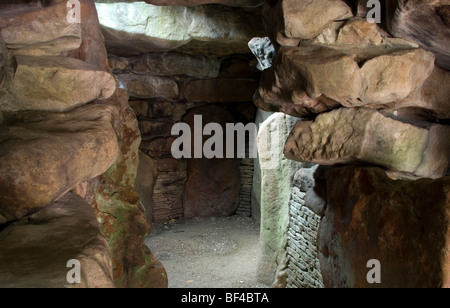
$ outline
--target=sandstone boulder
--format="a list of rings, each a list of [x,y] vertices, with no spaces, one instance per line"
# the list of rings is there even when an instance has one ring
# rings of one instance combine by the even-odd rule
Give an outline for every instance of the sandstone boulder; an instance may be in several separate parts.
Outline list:
[[[389,103],[398,101],[407,97],[421,86],[424,82],[432,73],[434,66],[434,56],[430,53],[422,49],[414,49],[416,50],[402,51],[377,57],[366,62],[361,69],[362,81],[362,92],[360,98],[365,105],[372,105]]]
[[[301,40],[306,40],[311,39],[319,35],[328,25],[337,20],[343,20],[353,17],[352,10],[344,1],[338,0],[319,0],[313,1],[299,0],[280,0],[266,3],[263,9],[263,15],[268,33],[271,33],[273,40],[282,46],[298,46]]]
[[[339,102],[348,102],[359,95],[361,79],[358,65],[351,56],[338,53],[330,49],[311,47],[303,48],[281,47],[276,56],[272,68],[264,72],[258,91],[255,102],[258,107],[270,111],[282,111],[291,115],[300,117],[323,112],[340,106]]]
[[[166,76],[170,77],[175,76],[182,75],[200,79],[205,78],[214,78],[218,76],[220,67],[220,60],[201,56],[196,56],[172,52],[166,53],[149,53],[139,56],[134,63],[133,68],[134,72],[145,73],[158,76]]]
[[[368,53],[366,49],[361,49],[361,54],[356,54],[345,46],[334,45],[329,47],[313,45],[298,47],[282,47],[278,52],[272,68],[264,72],[254,103],[259,107],[269,111],[281,111],[295,116],[306,117],[333,109],[342,105],[348,107],[367,106],[380,108],[384,105],[395,107],[398,102],[417,92],[432,73],[434,68],[434,55],[422,49],[404,49],[407,45],[379,54],[377,49]],[[415,107],[423,107],[425,102],[409,99],[409,105]]]
[[[117,78],[122,84],[127,91],[129,96],[135,98],[163,98],[169,100],[174,100],[178,98],[179,94],[179,89],[177,83],[172,78],[147,75],[134,74],[120,74],[116,75]]]
[[[190,53],[217,56],[222,56],[239,53],[249,53],[247,42],[254,37],[263,35],[260,18],[257,11],[249,9],[245,10],[232,8],[224,6],[195,6],[191,7],[171,6],[156,6],[142,2],[132,3],[96,3],[102,29],[106,40],[106,46],[110,52],[119,55],[136,55],[142,53],[172,50],[176,49]]]
[[[63,1],[59,1],[51,5],[45,7],[35,6],[12,5],[1,9],[0,18],[0,35],[5,42],[8,48],[18,53],[40,55],[57,55],[64,51],[79,48],[82,36],[80,23],[70,23],[67,18],[68,13],[67,2]]]
[[[384,171],[378,168],[365,168],[350,166],[341,168],[333,168],[326,173],[327,208],[320,224],[318,239],[320,266],[325,287],[366,288],[370,287],[393,288],[433,288],[450,286],[449,268],[450,264],[449,251],[450,178],[446,177],[435,180],[425,179],[414,181],[392,180],[387,177]],[[376,259],[380,262],[380,284],[369,284],[367,276],[374,277],[370,272],[374,265],[368,267],[368,261]]]
[[[0,231],[0,244],[2,248],[0,252],[0,286],[11,288],[103,288],[114,287],[111,258],[108,244],[100,232],[96,218],[91,207],[80,196],[68,193],[38,212],[9,225]],[[73,265],[68,265],[69,260],[78,260],[80,267],[80,283],[70,284],[66,276],[73,277],[69,272],[73,269]]]
[[[65,55],[78,59],[95,66],[107,72],[110,72],[103,35],[100,28],[98,16],[96,9],[94,0],[86,0],[84,1],[80,1],[81,29],[81,44],[79,48],[68,51]],[[61,1],[66,3],[66,7],[68,2]]]
[[[282,19],[284,22],[284,34],[289,38],[311,39],[320,34],[325,27],[330,23],[336,20],[340,20],[349,18],[353,16],[351,9],[347,6],[345,2],[340,0],[317,0],[313,1],[281,0],[281,5],[283,14]]]
[[[0,109],[6,111],[33,110],[59,111],[60,112],[68,110],[96,99],[105,99],[111,96],[114,92],[116,88],[116,83],[114,77],[110,74],[94,66],[79,60],[71,58],[55,56],[17,56],[14,74],[3,81],[5,90],[4,94],[0,93]]]
[[[225,159],[215,158],[211,159],[203,158],[195,159],[187,159],[187,179],[184,194],[184,217],[188,218],[197,217],[231,216],[236,211],[238,204],[240,185],[239,160],[235,159]],[[202,119],[203,125],[214,122],[220,124],[225,132],[225,123],[235,123],[234,115],[222,108],[215,106],[208,106],[195,109],[188,112],[182,122],[189,124],[191,128],[191,139],[202,137],[195,134],[194,127],[194,115],[202,115]],[[202,145],[208,138],[208,136],[204,136]],[[194,153],[194,141],[192,141],[192,153]]]
[[[287,158],[326,165],[345,164],[363,162],[382,166],[390,170],[405,172],[423,177],[438,178],[444,176],[449,164],[450,142],[447,137],[450,131],[450,127],[442,125],[423,123],[421,127],[401,122],[384,116],[375,110],[366,108],[343,108],[319,115],[314,121],[299,121],[293,130],[286,143],[285,154]]]
[[[0,130],[0,222],[3,223],[20,218],[45,206],[70,190],[77,184],[93,178],[103,173],[113,164],[117,157],[119,149],[114,124],[117,111],[114,107],[97,105],[90,105],[68,113],[54,114],[36,113],[31,112],[15,124],[2,126]]]

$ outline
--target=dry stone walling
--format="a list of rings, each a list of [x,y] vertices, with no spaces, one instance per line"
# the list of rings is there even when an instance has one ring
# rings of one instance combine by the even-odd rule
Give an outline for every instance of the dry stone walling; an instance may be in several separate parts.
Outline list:
[[[177,137],[172,134],[172,129],[176,123],[188,123],[191,140],[203,137],[195,131],[195,116],[202,116],[202,130],[208,123],[219,123],[224,130],[227,123],[248,123],[254,120],[256,109],[252,101],[261,74],[247,44],[254,37],[264,36],[260,8],[239,8],[221,5],[179,6],[157,6],[143,3],[96,3],[109,54],[109,62],[113,73],[130,96],[130,104],[137,116],[142,137],[140,146],[141,158],[136,184],[148,219],[155,222],[165,222],[183,217],[198,217],[227,216],[236,213],[247,216],[252,214],[251,199],[253,168],[253,159],[199,159],[173,158],[172,146]],[[121,10],[134,13],[128,15],[118,14]],[[138,20],[141,26],[134,27]],[[203,136],[204,143],[208,136]]]
[[[379,25],[367,22],[367,0],[285,0],[263,1],[149,0],[141,3],[81,0],[80,23],[68,19],[67,0],[28,1],[0,6],[0,247],[9,247],[0,254],[0,286],[167,287],[166,271],[143,243],[150,230],[148,221],[207,213],[196,200],[215,203],[217,194],[223,204],[212,215],[233,213],[240,199],[246,202],[251,189],[251,209],[255,217],[261,216],[261,251],[258,272],[259,280],[280,287],[449,287],[449,161],[448,120],[450,116],[449,0],[386,0]],[[170,155],[171,127],[198,112],[212,119],[220,112],[234,122],[254,122],[256,112],[251,100],[258,108],[259,158],[254,161],[255,175],[251,188],[247,177],[244,192],[239,170],[249,171],[242,161],[199,162],[175,159]],[[249,55],[248,41],[269,35],[276,54],[260,79],[256,60]],[[80,284],[72,285],[64,276],[69,260],[79,260],[82,270]],[[368,276],[370,259],[379,261],[381,284],[372,284]],[[199,178],[220,184],[199,195]]]
[[[292,183],[291,218],[278,221],[289,230],[287,237],[262,237],[262,260],[270,259],[265,250],[277,256],[269,272],[265,263],[261,263],[260,272],[268,274],[261,279],[279,286],[307,286],[346,287],[449,287],[449,243],[450,203],[448,170],[450,155],[449,129],[450,93],[448,57],[449,44],[448,1],[387,1],[381,24],[369,23],[366,17],[368,1],[317,1],[281,0],[266,2],[263,8],[263,18],[277,51],[272,67],[264,71],[255,101],[256,106],[268,111],[279,111],[300,118],[285,142],[284,153],[287,159],[330,167],[321,170],[314,187],[302,192]],[[380,284],[370,278],[371,260],[379,261]],[[291,242],[294,236],[301,240],[297,251],[288,245],[287,252],[270,249]],[[320,278],[310,267],[318,267],[313,262],[292,266],[292,260],[315,260],[320,259]],[[300,229],[318,233],[317,240],[309,240],[306,246]],[[306,219],[299,219],[305,212],[297,207],[303,201],[315,214]],[[262,230],[275,229],[272,221],[265,221],[262,205]],[[285,213],[290,203],[283,200],[276,214]],[[321,217],[319,228],[315,229],[314,215]],[[286,169],[277,172],[293,175]]]

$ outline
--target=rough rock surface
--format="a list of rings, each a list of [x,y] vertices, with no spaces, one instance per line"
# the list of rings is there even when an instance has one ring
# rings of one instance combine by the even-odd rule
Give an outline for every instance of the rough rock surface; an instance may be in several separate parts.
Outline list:
[[[65,111],[84,104],[96,99],[105,99],[111,96],[114,92],[116,88],[116,83],[114,77],[110,74],[96,67],[79,60],[71,58],[56,56],[17,56],[15,59],[16,66],[12,77],[4,79],[3,86],[7,91],[3,95],[0,91],[0,109],[7,111],[32,110]]]
[[[450,69],[450,52],[448,46],[450,39],[450,1],[446,0],[410,0],[406,1],[390,0],[387,3],[387,19],[390,32],[397,37],[403,38],[414,41],[420,44],[422,48],[433,52],[436,57],[436,64],[441,67],[448,70]]]
[[[0,287],[17,288],[61,288],[65,287],[74,288],[101,288],[114,287],[112,272],[111,258],[108,244],[100,232],[96,218],[91,207],[80,197],[71,193],[68,193],[42,210],[7,226],[0,231],[0,244],[2,248],[0,252]],[[67,266],[68,260],[77,259],[80,263],[80,283],[70,284],[67,280],[67,276],[74,266]]]
[[[139,151],[139,162],[135,181],[135,185],[139,198],[141,204],[145,210],[146,216],[149,223],[153,222],[154,214],[153,216],[154,200],[153,196],[154,189],[158,175],[157,164],[155,160],[145,154],[141,151]]]
[[[283,14],[283,19],[284,24],[283,31],[285,36],[289,38],[310,39],[320,34],[328,24],[334,21],[348,18],[353,16],[350,7],[348,7],[344,1],[338,0],[322,0],[308,1],[286,0],[280,0]]]
[[[0,130],[0,191],[0,221],[4,222],[18,219],[31,212],[43,207],[73,188],[77,184],[91,179],[105,172],[114,162],[118,156],[119,148],[114,123],[117,112],[113,106],[89,105],[68,113],[55,114],[28,112],[14,124],[3,126]]]
[[[15,52],[24,54],[45,55],[57,55],[62,52],[78,48],[81,43],[82,32],[80,23],[69,23],[66,17],[68,16],[67,2],[63,1],[57,1],[51,5],[43,7],[38,4],[31,3],[27,6],[24,4],[21,6],[14,5],[2,7],[0,11],[0,36],[5,42],[8,48]]]
[[[261,196],[261,222],[260,253],[258,261],[257,276],[258,281],[270,285],[279,283],[278,281],[283,275],[283,271],[286,265],[286,256],[285,249],[287,238],[287,232],[289,224],[289,205],[290,191],[295,173],[303,164],[286,159],[283,155],[283,149],[285,141],[290,131],[294,125],[297,119],[293,117],[280,113],[276,113],[268,117],[261,125],[258,134],[258,146],[260,173],[260,185],[254,184],[254,189],[255,193]]]
[[[101,31],[97,12],[94,0],[87,0],[83,1],[80,1],[81,27],[81,44],[79,48],[68,51],[65,55],[75,58],[96,66],[104,71],[109,72],[110,70],[108,66],[108,60],[106,56],[106,50],[103,35]]]
[[[179,89],[177,83],[173,79],[166,77],[162,77],[149,75],[133,74],[119,74],[115,76],[122,84],[127,91],[130,97],[137,98],[164,98],[168,100],[174,100],[178,98],[179,94]]]
[[[150,226],[147,221],[143,210],[139,204],[139,199],[134,185],[138,166],[138,148],[141,140],[136,117],[128,103],[128,97],[124,90],[118,90],[105,104],[114,105],[119,109],[120,123],[118,130],[120,153],[113,165],[104,173],[89,183],[95,194],[95,198],[92,203],[101,226],[102,233],[108,241],[112,257],[114,282],[117,287],[167,287],[167,275],[163,266],[150,251],[144,243],[145,237],[151,230]]]
[[[325,214],[321,221],[318,242],[322,276],[326,287],[379,287],[388,288],[399,287],[426,288],[450,287],[449,267],[450,263],[449,227],[450,217],[450,178],[446,177],[435,180],[425,179],[414,181],[390,180],[382,169],[374,168],[364,168],[349,166],[341,168],[333,168],[326,173],[327,207]],[[380,261],[381,270],[380,274],[381,284],[369,284],[366,277],[371,268],[366,265],[372,258]]]
[[[118,55],[136,55],[140,53],[173,50],[177,49],[193,54],[200,54],[216,56],[222,56],[249,52],[247,44],[251,38],[263,35],[262,26],[257,11],[249,9],[237,9],[224,6],[195,6],[191,7],[171,6],[164,7],[147,4],[142,2],[134,3],[96,3],[97,8],[108,51]]]
[[[257,106],[266,110],[275,111],[282,111],[295,116],[303,117],[328,111],[342,105],[348,107],[361,106],[365,105],[376,107],[385,104],[390,104],[395,107],[395,102],[405,99],[416,92],[430,76],[434,67],[434,55],[421,49],[402,50],[386,54],[382,54],[368,60],[360,67],[358,63],[358,58],[346,50],[342,50],[320,46],[305,46],[303,47],[282,47],[278,52],[272,68],[264,72],[255,101]],[[418,101],[410,100],[410,105],[421,108],[425,103]]]
[[[254,54],[258,61],[257,69],[262,71],[271,67],[273,58],[275,54],[275,49],[272,43],[268,37],[261,38],[257,37],[249,41],[248,45],[253,54]]]
[[[347,164],[362,162],[379,165],[391,170],[409,173],[424,177],[438,178],[444,176],[449,164],[450,142],[447,137],[450,131],[450,127],[442,125],[422,123],[423,127],[416,126],[386,117],[375,110],[366,108],[343,108],[319,115],[314,121],[299,121],[293,130],[286,143],[285,150],[286,157],[296,160],[316,163],[324,165]]]
[[[239,160],[233,159],[227,159],[215,158],[211,159],[203,158],[197,159],[187,159],[187,179],[184,194],[184,217],[188,218],[197,217],[231,216],[236,210],[238,205],[240,185]],[[233,115],[222,108],[215,106],[207,106],[194,109],[186,114],[183,121],[191,127],[192,153],[194,153],[194,138],[203,138],[202,145],[210,136],[201,137],[194,131],[194,115],[202,115],[203,125],[214,122],[220,124],[223,129],[225,138],[225,123],[235,123]],[[225,150],[226,145],[222,145]]]
[[[362,82],[360,98],[365,105],[373,105],[391,103],[405,98],[419,88],[430,75],[434,67],[434,55],[421,49],[397,52],[387,55],[382,55],[366,62],[361,69]]]
[[[194,55],[190,55],[172,52],[168,52],[166,53],[148,53],[138,56],[133,66],[133,70],[142,73],[149,73],[158,76],[167,76],[171,77],[180,75],[184,75],[195,78],[215,78],[218,76],[220,67],[220,61],[217,59],[209,58],[204,56]]]
[[[338,0],[324,0],[308,1],[286,0],[280,0],[276,1],[266,1],[263,10],[263,15],[266,31],[272,36],[272,40],[282,46],[298,46],[301,41],[311,39],[318,35],[330,24],[337,20],[343,20],[353,17],[351,9],[344,1]]]

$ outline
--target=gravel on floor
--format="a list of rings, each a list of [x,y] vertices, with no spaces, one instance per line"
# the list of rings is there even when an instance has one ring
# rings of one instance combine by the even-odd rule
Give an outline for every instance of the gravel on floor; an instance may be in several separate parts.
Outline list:
[[[232,216],[230,217],[181,219],[161,224],[153,224],[153,230],[146,240],[146,244],[164,265],[168,274],[169,288],[266,288],[269,287],[256,281],[256,272],[259,250],[259,240],[260,232],[259,225],[252,218],[240,216]]]

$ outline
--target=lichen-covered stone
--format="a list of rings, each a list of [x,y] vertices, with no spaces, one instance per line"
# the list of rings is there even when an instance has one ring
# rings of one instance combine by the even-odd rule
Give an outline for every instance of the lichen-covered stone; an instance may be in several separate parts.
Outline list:
[[[313,121],[299,121],[293,130],[286,143],[285,150],[286,157],[297,160],[325,165],[348,164],[362,162],[382,166],[390,170],[410,173],[423,177],[438,178],[444,176],[449,164],[450,142],[447,137],[450,132],[450,127],[442,125],[422,123],[422,127],[416,126],[386,117],[374,109],[362,108],[342,108],[319,116]]]
[[[167,287],[167,275],[163,266],[144,244],[145,237],[151,230],[144,212],[139,204],[139,199],[134,185],[138,166],[138,150],[141,139],[136,116],[128,104],[128,96],[124,90],[119,90],[105,103],[116,106],[119,110],[120,122],[118,129],[120,153],[115,162],[106,172],[90,183],[95,195],[92,205],[95,210],[102,233],[107,240],[111,249],[114,281],[117,287]]]

